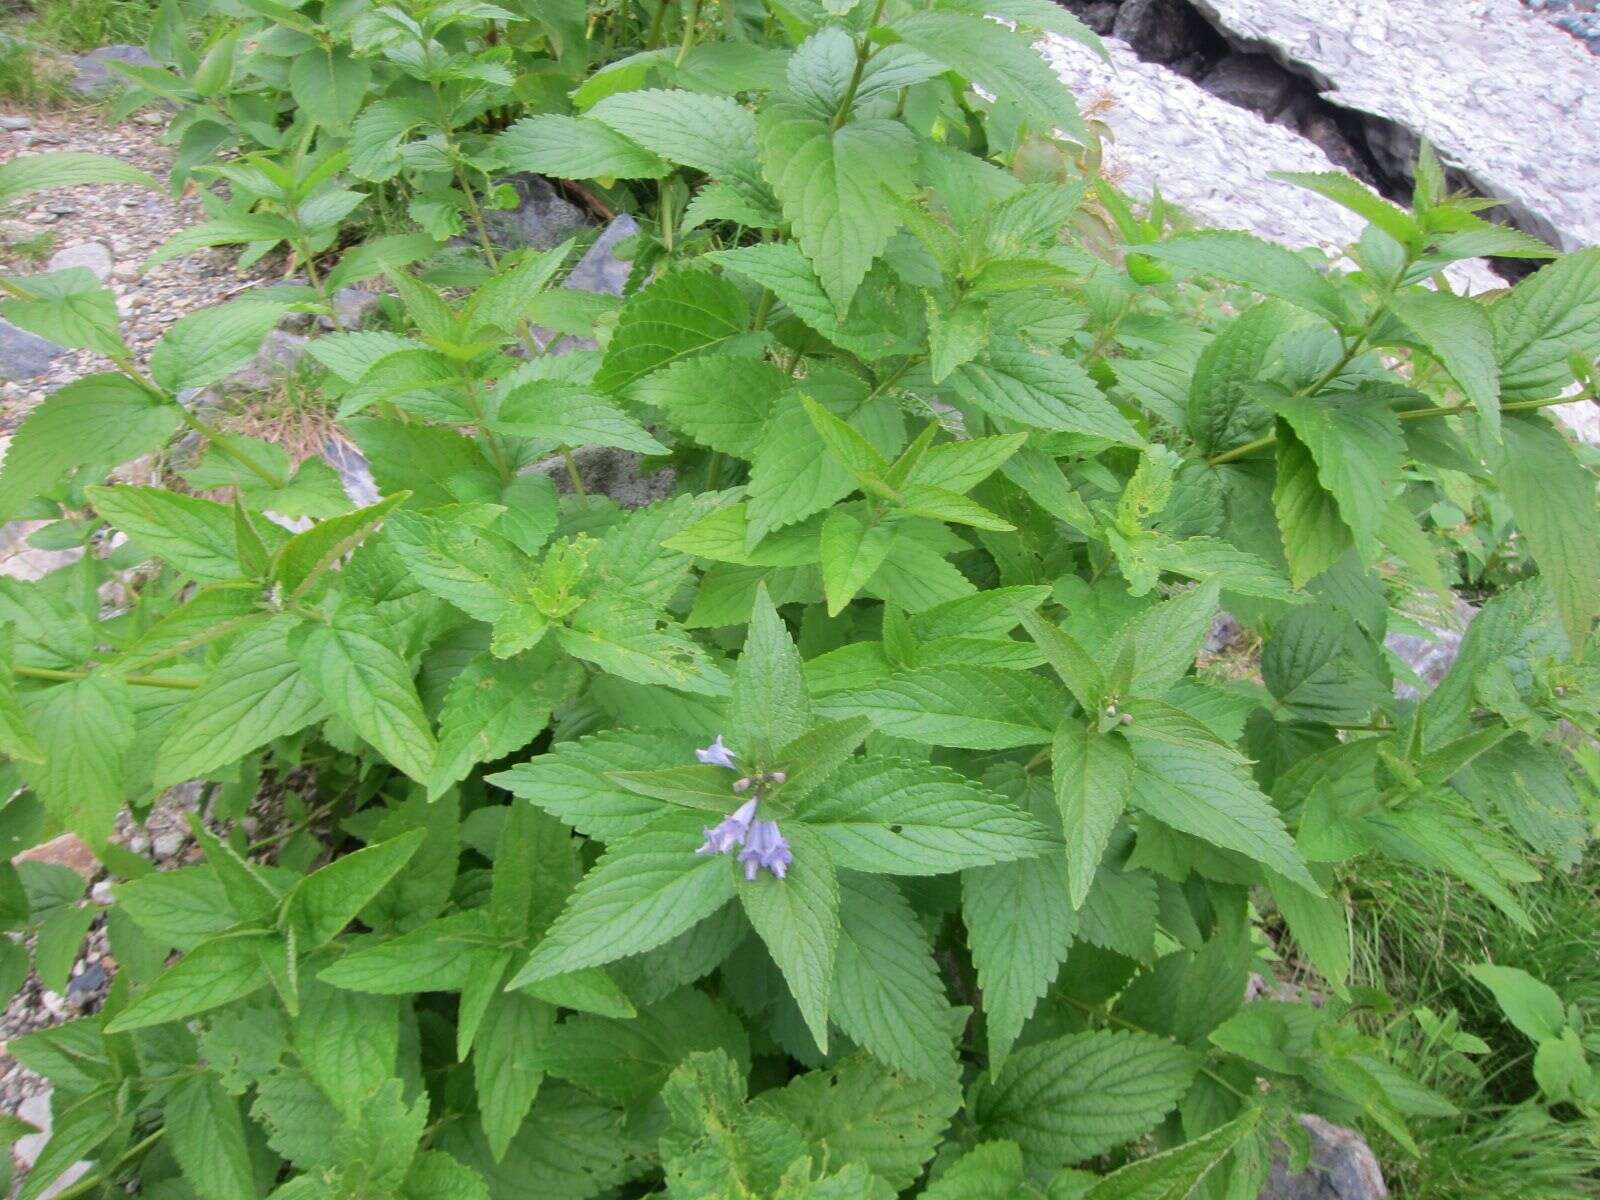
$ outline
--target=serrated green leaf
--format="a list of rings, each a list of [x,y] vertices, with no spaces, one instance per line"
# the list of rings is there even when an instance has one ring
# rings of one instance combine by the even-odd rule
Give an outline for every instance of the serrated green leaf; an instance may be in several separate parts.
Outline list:
[[[1277,440],[1277,478],[1271,497],[1294,587],[1301,587],[1336,563],[1354,543],[1353,535],[1341,516],[1337,502],[1321,483],[1314,455],[1286,422],[1279,422]]]
[[[931,875],[1035,856],[1057,848],[1054,839],[1033,818],[987,790],[945,768],[908,763],[901,760],[869,758],[845,764],[820,787],[794,803],[793,816],[824,836],[839,867],[884,874]]]
[[[1244,232],[1225,230],[1208,230],[1181,234],[1160,242],[1139,245],[1139,252],[1173,265],[1249,287],[1266,295],[1281,298],[1336,323],[1346,318],[1345,303],[1333,285],[1295,252]]]
[[[1254,1135],[1263,1111],[1252,1105],[1230,1122],[1176,1147],[1127,1164],[1092,1184],[1081,1196],[1081,1200],[1184,1200],[1244,1139]]]
[[[33,191],[89,184],[127,184],[155,188],[155,182],[149,175],[127,163],[109,156],[75,151],[60,151],[16,157],[0,166],[0,203],[7,203]]]
[[[540,380],[515,388],[504,397],[494,418],[485,424],[497,432],[559,444],[609,446],[646,455],[666,453],[668,449],[620,407],[577,386],[553,380]]]
[[[164,1114],[172,1151],[187,1181],[204,1200],[249,1200],[257,1193],[238,1101],[225,1090],[215,1076],[201,1073],[178,1082],[169,1095]]]
[[[554,634],[564,650],[620,677],[642,684],[657,684],[697,694],[726,695],[729,685],[726,676],[684,630],[658,610],[621,594],[590,599],[572,615],[570,626],[558,628]]]
[[[777,102],[762,109],[760,128],[762,164],[797,239],[838,314],[846,313],[860,283],[900,223],[893,198],[909,192],[916,151],[915,139],[906,126],[888,119],[861,119],[836,127],[803,106]]]
[[[759,1110],[780,1116],[799,1128],[818,1156],[828,1162],[859,1162],[898,1191],[909,1187],[935,1152],[947,1124],[960,1103],[959,1089],[952,1083],[914,1080],[898,1074],[868,1057],[858,1054],[830,1069],[799,1075],[782,1088],[768,1091],[752,1102]]]
[[[732,283],[716,275],[682,271],[665,275],[632,297],[623,309],[594,381],[601,391],[617,393],[644,376],[685,357],[707,351],[745,332],[748,316],[744,297]]]
[[[126,682],[102,670],[77,680],[60,683],[27,697],[26,713],[43,761],[25,765],[25,776],[53,818],[92,846],[102,846],[114,829],[116,818],[127,798],[129,756],[137,736],[133,697]]]
[[[998,1077],[1023,1026],[1055,978],[1071,946],[1077,920],[1070,898],[1065,858],[1056,852],[1034,858],[966,871],[962,874],[962,915],[982,997],[986,1021],[990,1077]]]
[[[1591,362],[1600,355],[1600,247],[1588,247],[1563,257],[1526,278],[1491,308],[1499,363],[1502,400],[1535,399],[1558,395],[1573,379],[1568,357],[1575,351]]]
[[[177,407],[118,373],[85,376],[54,391],[27,414],[9,442],[0,474],[0,519],[9,518],[31,498],[54,487],[70,470],[90,463],[125,461],[163,446],[182,423]]]
[[[1066,845],[1065,868],[1071,905],[1075,911],[1083,906],[1113,832],[1131,797],[1136,764],[1126,740],[1099,732],[1086,720],[1067,718],[1060,725],[1052,745],[1052,780],[1056,801],[1061,813],[1063,839]]]
[[[152,352],[150,360],[151,377],[171,393],[211,385],[244,367],[259,351],[267,334],[277,326],[287,307],[286,302],[247,297],[182,317],[170,327]]]
[[[819,702],[819,711],[830,717],[865,716],[884,733],[930,744],[989,750],[1044,744],[1053,735],[1049,724],[1064,705],[1064,693],[1050,681],[1036,676],[982,667],[949,667],[910,672],[871,687],[832,695]]]
[[[298,934],[300,951],[305,952],[318,947],[335,937],[416,853],[424,838],[423,830],[414,830],[387,841],[374,844],[339,858],[299,881],[287,896],[286,915]]]
[[[1500,383],[1495,344],[1495,332],[1487,309],[1476,301],[1444,292],[1423,289],[1402,291],[1394,296],[1389,306],[1416,336],[1424,348],[1444,366],[1479,414],[1485,434],[1492,440],[1498,435],[1500,424]]]
[[[325,716],[328,711],[316,689],[303,675],[297,658],[287,641],[298,619],[282,615],[244,632],[230,645],[204,683],[181,708],[160,750],[156,777],[158,784],[169,784],[206,775],[274,739],[288,735]]]
[[[129,1004],[105,1026],[108,1033],[123,1032],[187,1018],[249,995],[267,985],[267,972],[262,963],[262,951],[277,938],[273,934],[245,933],[220,936],[200,944],[149,984],[137,991]]]
[[[709,916],[734,896],[734,875],[723,856],[697,856],[695,849],[702,839],[699,823],[692,819],[663,818],[661,824],[610,847],[578,886],[566,908],[510,986],[515,987],[587,967],[600,965],[659,946]]]
[[[1087,137],[1087,130],[1072,94],[1033,49],[1026,35],[989,20],[984,14],[926,10],[896,19],[892,28],[903,41],[990,91],[1013,102],[1035,126],[1035,133],[1049,139],[1058,128],[1077,138]]]
[[[1132,805],[1172,827],[1266,865],[1313,894],[1322,895],[1321,888],[1309,872],[1275,808],[1239,765],[1202,749],[1134,736],[1132,746],[1136,768],[1131,796]],[[1132,736],[1137,734],[1138,721],[1127,728]]]
[[[1013,339],[995,336],[982,354],[954,370],[949,382],[958,397],[996,417],[1043,431],[1081,433],[1131,445],[1141,445],[1143,439],[1102,394],[1088,373],[1065,356],[1038,352]]]
[[[544,113],[518,121],[499,135],[498,146],[506,166],[516,170],[531,171],[557,178],[574,179],[612,178],[616,179],[657,178],[670,173],[671,168],[657,156],[598,119]]]
[[[94,486],[86,491],[98,514],[147,549],[175,567],[202,580],[232,580],[244,575],[236,556],[232,510],[227,505],[151,486],[122,485],[113,487]],[[274,547],[288,539],[281,532],[274,536]]]
[[[365,59],[355,58],[341,50],[332,50],[323,46],[312,46],[294,56],[289,73],[289,87],[297,105],[314,116],[314,120],[336,133],[346,132],[366,100],[372,69]]]
[[[1339,515],[1349,528],[1364,561],[1372,562],[1379,556],[1378,533],[1393,485],[1399,481],[1406,451],[1398,418],[1384,397],[1356,395],[1281,401],[1276,409],[1315,460],[1318,481],[1337,503]]]
[[[677,90],[629,91],[605,98],[593,106],[586,115],[610,127],[662,158],[735,184],[748,193],[758,194],[763,190],[759,174],[756,127],[752,114],[730,97]]]
[[[348,599],[325,622],[305,623],[295,630],[293,648],[305,678],[335,713],[415,781],[426,784],[436,751],[433,734],[414,684],[411,669],[395,648],[398,639],[392,625],[370,605]]]
[[[783,878],[751,868],[737,883],[737,892],[746,915],[784,977],[816,1045],[825,1052],[828,1042],[828,1015],[840,921],[840,888],[826,839],[807,827],[791,822],[783,828],[794,855]]]
[[[979,1084],[971,1102],[972,1116],[985,1135],[1017,1141],[1032,1169],[1046,1171],[1074,1164],[1148,1131],[1174,1106],[1193,1081],[1198,1064],[1193,1054],[1171,1041],[1141,1033],[1092,1031],[1041,1042],[1014,1053],[996,1081]]]
[[[1580,464],[1557,430],[1540,415],[1531,413],[1506,418],[1502,428],[1506,451],[1497,469],[1497,479],[1530,546],[1539,570],[1555,599],[1556,608],[1575,652],[1581,655],[1600,609],[1600,514],[1596,511],[1594,475]]]
[[[555,1026],[555,1008],[518,992],[503,992],[492,997],[473,1047],[474,1080],[479,1100],[480,1119],[491,1152],[497,1161],[504,1159],[512,1141],[534,1103],[545,1074],[540,1063]]]
[[[841,923],[829,1015],[845,1034],[884,1063],[914,1078],[934,1081],[950,1079],[954,1075],[953,1040],[963,1016],[948,1002],[933,955],[932,945],[905,896],[890,881],[849,872],[841,878]]]
[[[403,492],[388,497],[373,505],[321,521],[289,539],[278,551],[273,560],[273,575],[290,601],[298,600],[335,564],[378,528],[386,516],[410,496]]]

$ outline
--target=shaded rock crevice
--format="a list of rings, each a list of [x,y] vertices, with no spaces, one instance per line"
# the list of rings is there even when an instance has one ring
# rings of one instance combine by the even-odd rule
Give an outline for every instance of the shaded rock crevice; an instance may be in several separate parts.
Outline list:
[[[1408,205],[1412,183],[1411,167],[1426,131],[1340,100],[1337,81],[1318,65],[1294,53],[1293,45],[1230,23],[1219,0],[1058,0],[1098,32],[1125,42],[1141,60],[1159,65],[1190,80],[1219,99],[1254,113],[1263,120],[1289,128],[1319,148],[1333,163],[1396,202]],[[1561,246],[1573,243],[1573,235],[1471,170],[1446,163],[1447,178],[1452,189],[1504,198],[1513,202],[1483,214]],[[1536,265],[1523,260],[1490,259],[1499,275],[1515,281]]]

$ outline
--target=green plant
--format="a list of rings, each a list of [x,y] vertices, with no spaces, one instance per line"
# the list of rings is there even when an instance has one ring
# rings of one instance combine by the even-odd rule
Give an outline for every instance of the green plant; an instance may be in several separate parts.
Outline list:
[[[1051,3],[849,4],[686,12],[670,45],[667,10],[563,10],[561,53],[489,38],[516,15],[484,4],[365,9],[314,16],[256,3],[271,29],[219,32],[185,86],[231,138],[260,100],[260,150],[210,167],[232,195],[162,253],[230,243],[295,255],[311,284],[262,290],[174,324],[141,372],[122,345],[110,296],[80,272],[4,280],[4,317],[118,366],[53,393],[19,428],[0,473],[0,518],[27,512],[90,553],[45,581],[0,581],[8,664],[0,716],[17,844],[70,827],[121,876],[110,934],[121,972],[102,1012],[8,1046],[56,1085],[56,1128],[23,1198],[84,1157],[107,1186],[136,1168],[145,1186],[212,1197],[669,1197],[1254,1196],[1278,1138],[1303,1162],[1302,1110],[1363,1124],[1415,1155],[1411,1124],[1452,1112],[1353,988],[1344,880],[1374,858],[1453,877],[1523,928],[1540,873],[1580,858],[1591,824],[1562,730],[1596,731],[1600,536],[1593,477],[1540,408],[1592,400],[1600,337],[1600,251],[1563,257],[1488,304],[1426,285],[1457,257],[1553,252],[1477,217],[1425,150],[1411,212],[1330,175],[1293,177],[1369,219],[1350,274],[1235,232],[1175,232],[1092,175],[1093,135],[1027,41],[1040,28],[1096,42]],[[183,400],[242,366],[287,311],[329,312],[332,288],[381,275],[395,294],[397,329],[336,331],[311,343],[340,426],[365,454],[384,499],[353,511],[326,466],[214,427]],[[1486,603],[1447,678],[1421,702],[1396,701],[1381,645],[1392,607],[1450,586],[1422,521],[1440,461],[1504,500],[1539,572]],[[511,164],[603,190],[640,217],[625,296],[593,297],[559,286],[573,251],[434,255]],[[234,84],[237,58],[258,42],[401,90],[347,115],[349,145]],[[368,112],[405,116],[387,139],[421,230],[345,246]],[[119,812],[199,779],[201,864],[154,873],[110,839]],[[631,513],[585,491],[577,450],[600,447],[675,471],[675,496]],[[1243,1000],[1268,952],[1251,893],[1326,987],[1325,1003]],[[1260,684],[1195,674],[1197,652],[1222,601],[1265,634]],[[163,448],[182,429],[202,445],[181,489],[103,483],[116,463]],[[104,161],[59,155],[0,166],[0,195],[130,173]],[[238,823],[262,779],[313,787],[281,834],[251,845]],[[485,108],[554,60],[560,103],[496,129]],[[544,356],[535,326],[596,336],[600,349]],[[584,26],[614,59],[574,69]],[[101,612],[101,585],[132,567],[120,606]]]
[[[0,97],[17,104],[31,107],[55,105],[66,97],[65,73],[61,67],[45,58],[33,47],[21,39],[6,37],[0,39]]]
[[[87,51],[111,43],[142,43],[150,32],[157,10],[155,0],[35,0],[31,6],[33,15],[27,26],[28,33],[51,45],[74,51]]]

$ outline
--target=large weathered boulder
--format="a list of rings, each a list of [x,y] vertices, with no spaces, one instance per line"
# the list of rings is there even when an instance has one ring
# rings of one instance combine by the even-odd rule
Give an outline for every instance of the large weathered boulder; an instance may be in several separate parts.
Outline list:
[[[1268,178],[1270,170],[1326,172],[1336,168],[1324,152],[1292,129],[1224,100],[1157,63],[1144,61],[1121,39],[1108,39],[1109,64],[1067,39],[1047,35],[1038,45],[1047,62],[1085,105],[1096,104],[1097,114],[1115,134],[1104,155],[1109,175],[1134,196],[1148,196],[1155,188],[1204,225],[1243,229],[1289,246],[1340,250],[1359,238],[1364,224],[1350,212],[1306,190]],[[1479,261],[1451,269],[1457,285],[1475,292],[1504,285]]]
[[[1370,1147],[1358,1133],[1313,1115],[1302,1115],[1297,1118],[1312,1140],[1312,1151],[1307,1170],[1289,1175],[1285,1158],[1280,1152],[1275,1158],[1269,1183],[1259,1196],[1259,1200],[1384,1200],[1389,1194],[1378,1162]]]
[[[507,249],[533,248],[543,250],[560,244],[588,225],[588,218],[582,209],[567,201],[547,180],[533,174],[520,174],[505,180],[516,192],[519,203],[513,208],[487,211],[485,220],[491,240],[498,246]]]
[[[108,64],[119,62],[137,66],[154,67],[158,65],[150,54],[143,47],[129,44],[112,44],[95,49],[73,60],[74,74],[68,85],[75,93],[86,98],[99,98],[130,85],[128,77]]]
[[[55,359],[68,352],[66,348],[0,319],[0,380],[25,380],[44,374]]]
[[[1591,134],[1600,124],[1600,92],[1594,60],[1584,46],[1524,7],[1501,0],[1327,0],[1291,5],[1279,0],[1194,0],[1195,5],[1233,45],[1265,53],[1316,83],[1325,100],[1370,118],[1377,151],[1389,140],[1392,165],[1402,166],[1417,137],[1427,137],[1445,162],[1485,195],[1503,199],[1516,224],[1566,250],[1600,242],[1600,144]]]

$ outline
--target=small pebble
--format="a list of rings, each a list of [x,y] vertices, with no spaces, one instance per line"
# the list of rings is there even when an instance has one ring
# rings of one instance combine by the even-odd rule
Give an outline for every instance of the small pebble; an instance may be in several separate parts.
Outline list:
[[[32,117],[18,115],[16,116],[0,116],[0,130],[17,131],[31,130],[33,124]]]
[[[152,845],[153,852],[157,860],[168,860],[180,853],[186,841],[186,837],[181,831],[169,830],[155,835]]]

